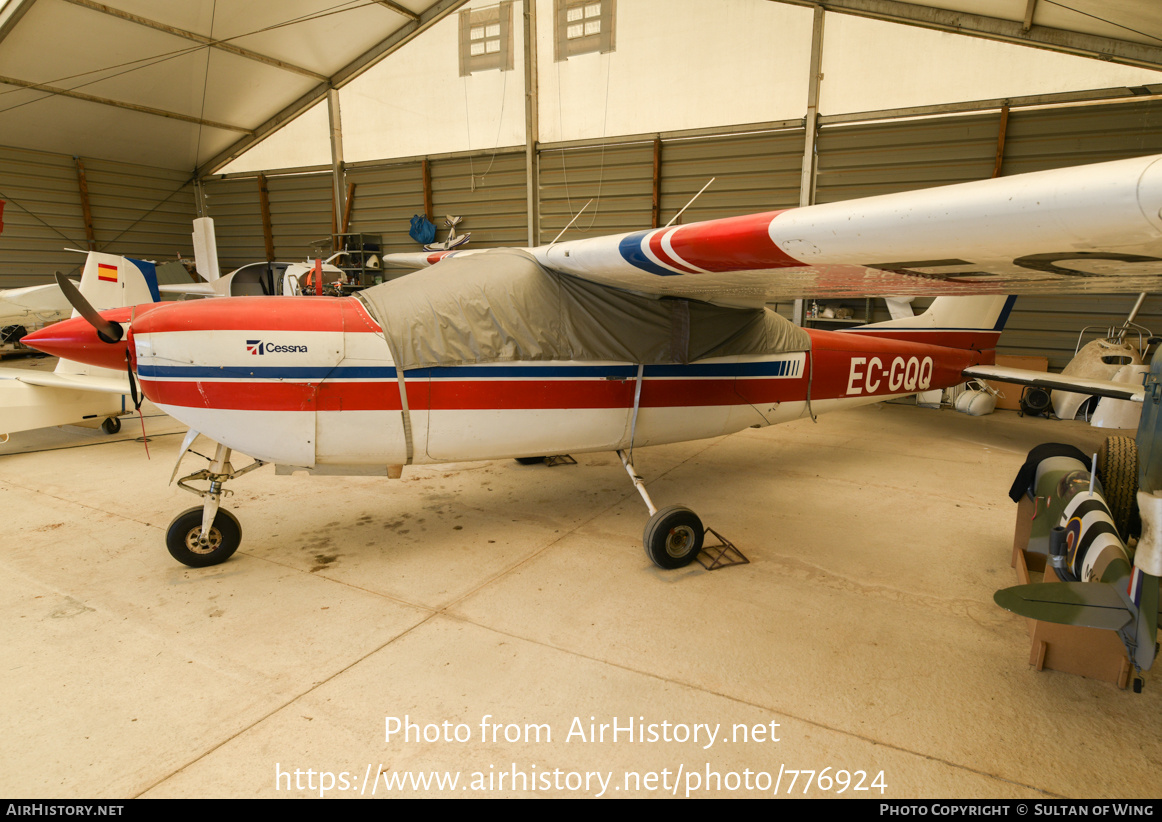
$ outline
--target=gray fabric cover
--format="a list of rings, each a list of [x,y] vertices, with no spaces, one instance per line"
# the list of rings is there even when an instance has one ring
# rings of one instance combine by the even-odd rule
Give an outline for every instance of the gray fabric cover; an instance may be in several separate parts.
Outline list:
[[[811,346],[807,333],[768,309],[736,309],[677,299],[656,299],[607,287],[545,269],[529,253],[513,249],[498,249],[472,255],[448,258],[426,269],[360,292],[359,297],[385,332],[397,362],[405,371],[418,368],[504,361],[614,361],[641,364],[680,363],[726,355],[755,355],[806,350]]]

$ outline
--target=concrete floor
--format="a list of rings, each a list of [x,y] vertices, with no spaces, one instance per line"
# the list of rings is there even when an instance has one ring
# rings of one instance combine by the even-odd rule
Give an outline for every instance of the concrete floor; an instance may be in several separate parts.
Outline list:
[[[403,480],[275,477],[268,467],[233,482],[229,505],[243,522],[243,547],[229,563],[197,571],[175,563],[164,549],[164,528],[196,498],[166,483],[183,433],[166,417],[152,418],[149,462],[129,420],[118,439],[69,428],[17,436],[0,450],[0,504],[7,538],[0,554],[1,665],[0,795],[32,797],[260,797],[310,795],[597,795],[636,795],[759,796],[778,792],[803,795],[789,772],[828,769],[830,793],[813,782],[806,796],[835,795],[849,773],[866,772],[858,797],[885,797],[1153,797],[1160,793],[1162,682],[1149,681],[1140,696],[1099,681],[1030,669],[1025,623],[992,604],[993,591],[1015,583],[1009,560],[1015,507],[1005,493],[1030,446],[1055,439],[1093,448],[1105,435],[1081,424],[1024,419],[1009,411],[982,418],[899,405],[882,405],[708,441],[639,450],[637,464],[658,504],[685,503],[749,554],[751,565],[718,570],[656,571],[640,548],[646,512],[614,454],[580,455],[576,466],[521,466],[511,461],[405,469]],[[445,771],[457,787],[388,789],[385,785]],[[592,740],[590,728],[634,725],[634,738]],[[416,728],[387,737],[393,720]]]

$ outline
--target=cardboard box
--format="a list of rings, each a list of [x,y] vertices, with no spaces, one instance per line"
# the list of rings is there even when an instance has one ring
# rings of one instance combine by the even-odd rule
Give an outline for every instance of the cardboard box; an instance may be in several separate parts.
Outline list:
[[[989,385],[1002,393],[997,399],[997,409],[1019,410],[1023,387],[1016,384],[992,380],[988,380]],[[1048,358],[1039,356],[1017,356],[997,355],[996,360],[996,365],[1042,372],[1048,372]]]

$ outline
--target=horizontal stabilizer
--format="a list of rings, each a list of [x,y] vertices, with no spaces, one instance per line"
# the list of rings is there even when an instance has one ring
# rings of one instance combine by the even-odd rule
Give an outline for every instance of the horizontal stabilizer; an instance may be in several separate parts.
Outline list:
[[[1062,390],[1129,401],[1144,402],[1144,387],[1127,383],[1069,376],[994,365],[980,365],[967,368],[962,372],[965,377],[971,379],[986,379],[1039,387],[1051,390]]]
[[[994,594],[994,601],[1003,608],[1019,615],[1051,623],[1112,630],[1117,630],[1128,624],[1133,617],[1114,585],[1106,583],[1050,582],[1021,585],[998,591]]]

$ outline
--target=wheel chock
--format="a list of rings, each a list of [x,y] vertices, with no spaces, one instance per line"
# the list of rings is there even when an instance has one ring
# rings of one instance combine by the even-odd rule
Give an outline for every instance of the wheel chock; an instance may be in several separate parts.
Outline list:
[[[704,544],[701,551],[697,557],[697,561],[707,570],[713,570],[738,565],[749,564],[749,559],[732,543],[712,528],[705,528],[705,533],[714,535],[721,544],[715,545]]]

